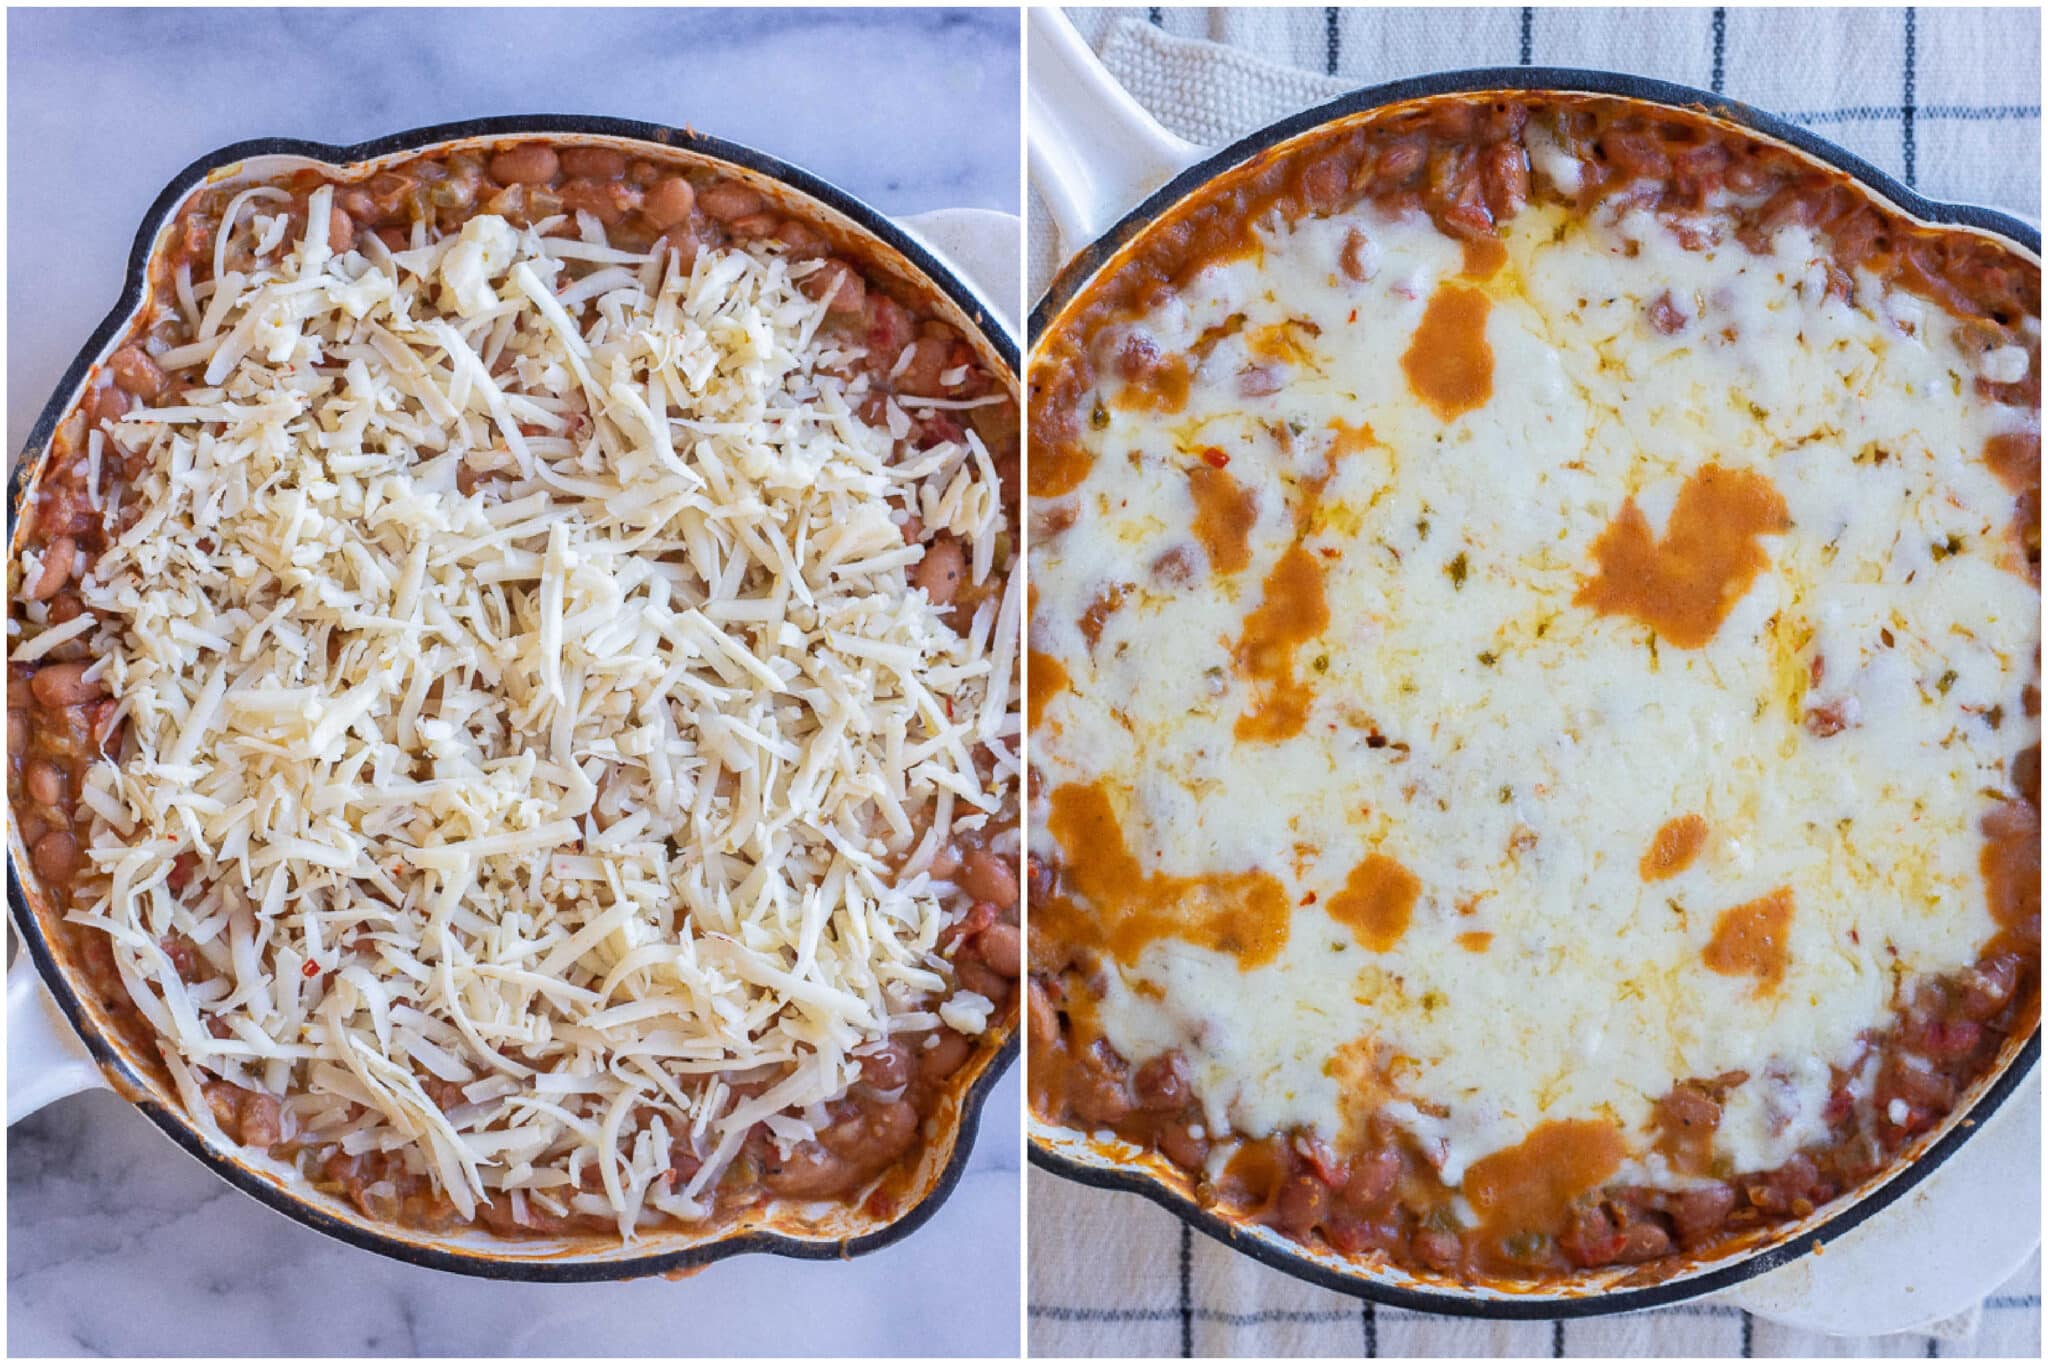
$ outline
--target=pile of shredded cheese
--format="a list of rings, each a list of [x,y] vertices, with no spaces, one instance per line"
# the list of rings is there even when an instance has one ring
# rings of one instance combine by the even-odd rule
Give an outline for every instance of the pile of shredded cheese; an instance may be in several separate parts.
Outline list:
[[[588,215],[563,237],[480,215],[446,238],[392,253],[371,233],[343,256],[325,241],[331,187],[312,194],[305,240],[290,243],[280,190],[250,188],[229,205],[210,281],[174,283],[190,339],[161,363],[204,366],[203,387],[127,417],[115,438],[147,466],[131,487],[100,490],[117,537],[83,588],[93,614],[24,638],[17,654],[86,630],[129,737],[122,758],[91,770],[89,863],[71,918],[111,935],[118,969],[198,1122],[208,1077],[284,1097],[284,1138],[303,1154],[399,1152],[468,1218],[482,1202],[615,1219],[623,1235],[658,1218],[703,1219],[722,1174],[757,1121],[786,1147],[813,1136],[879,1040],[985,1026],[990,1002],[958,991],[936,942],[966,901],[928,869],[942,839],[1016,806],[1018,581],[983,602],[963,636],[909,579],[904,515],[962,538],[976,582],[1008,551],[996,473],[976,436],[913,452],[906,411],[1011,401],[890,399],[880,428],[855,417],[870,384],[798,281],[816,266],[767,247],[702,251],[692,264],[612,247]],[[199,980],[183,981],[166,947],[181,938],[197,952]],[[673,1169],[678,1147],[703,1162],[685,1181]]]

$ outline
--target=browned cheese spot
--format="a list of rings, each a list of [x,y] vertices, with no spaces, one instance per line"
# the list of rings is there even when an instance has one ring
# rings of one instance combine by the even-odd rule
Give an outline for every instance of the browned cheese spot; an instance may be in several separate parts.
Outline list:
[[[1463,277],[1474,280],[1486,280],[1498,273],[1508,260],[1505,243],[1498,236],[1478,236],[1465,240],[1463,250]]]
[[[1628,615],[1653,628],[1662,639],[1683,650],[1703,647],[1769,561],[1757,538],[1790,529],[1785,501],[1765,475],[1708,464],[1692,474],[1681,489],[1663,539],[1656,539],[1632,498],[1592,546],[1599,570],[1578,592],[1573,601],[1601,613]]]
[[[1255,357],[1295,365],[1310,364],[1314,355],[1303,338],[1312,334],[1303,323],[1291,319],[1255,329],[1246,336],[1246,350]]]
[[[1054,698],[1071,685],[1071,679],[1065,667],[1057,657],[1032,649],[1028,654],[1027,702],[1028,724],[1033,730],[1039,726],[1046,708]]]
[[[1080,906],[1064,894],[1033,902],[1033,931],[1046,933],[1050,941],[1096,947],[1131,965],[1147,945],[1160,938],[1175,937],[1236,958],[1240,969],[1248,970],[1273,960],[1287,940],[1292,911],[1283,888],[1274,876],[1260,871],[1192,876],[1146,873],[1127,845],[1121,825],[1103,783],[1062,785],[1050,792],[1047,831],[1066,854],[1064,886],[1086,902]]]
[[[1030,494],[1035,497],[1050,498],[1064,496],[1080,486],[1092,468],[1093,457],[1077,440],[1054,440],[1032,444],[1027,481]]]
[[[1479,290],[1447,284],[1439,287],[1428,304],[1422,320],[1401,363],[1412,390],[1442,420],[1448,422],[1487,403],[1492,391],[1494,358],[1485,332],[1491,305],[1488,296]]]
[[[1305,484],[1295,511],[1296,540],[1265,577],[1262,604],[1249,614],[1233,657],[1236,671],[1254,688],[1254,704],[1233,726],[1236,739],[1273,743],[1293,737],[1304,730],[1314,691],[1295,676],[1295,652],[1329,627],[1324,559],[1306,549],[1303,540],[1311,528],[1325,488],[1339,460],[1378,443],[1369,424],[1348,425],[1339,420],[1331,422],[1332,437],[1327,457],[1331,468],[1321,477]]]
[[[1649,848],[1640,859],[1639,870],[1642,881],[1654,882],[1668,879],[1681,873],[1693,863],[1704,844],[1708,830],[1705,820],[1697,814],[1688,813],[1667,822],[1658,829]]]
[[[1249,537],[1257,519],[1257,504],[1252,492],[1226,470],[1198,462],[1187,467],[1190,489],[1195,505],[1193,530],[1206,551],[1213,571],[1221,575],[1241,572],[1250,562]]]
[[[1755,978],[1758,994],[1767,994],[1782,984],[1789,958],[1789,933],[1794,905],[1790,888],[1779,888],[1763,896],[1724,910],[1716,918],[1713,934],[1702,955],[1706,965],[1717,974]]]
[[[1369,423],[1362,422],[1354,426],[1346,423],[1340,419],[1333,419],[1328,428],[1333,434],[1328,457],[1332,462],[1378,444],[1378,439]]]
[[[1236,671],[1252,685],[1256,696],[1251,709],[1237,719],[1233,734],[1240,740],[1273,742],[1293,737],[1305,728],[1312,690],[1295,676],[1294,656],[1299,647],[1325,630],[1330,620],[1325,593],[1323,567],[1317,557],[1298,543],[1288,549],[1265,578],[1262,604],[1248,615],[1234,658]]]
[[[1117,407],[1127,410],[1171,414],[1183,410],[1191,390],[1192,372],[1185,357],[1176,355],[1166,358],[1128,380],[1112,399]]]
[[[1511,1239],[1532,1235],[1548,1236],[1565,1223],[1574,1203],[1599,1188],[1619,1167],[1626,1150],[1621,1132],[1612,1122],[1593,1120],[1564,1120],[1541,1123],[1518,1145],[1489,1154],[1470,1165],[1461,1188],[1480,1221],[1483,1254],[1500,1248]]]
[[[1419,880],[1398,861],[1380,854],[1370,854],[1352,869],[1343,888],[1330,897],[1326,907],[1331,917],[1351,928],[1361,945],[1380,953],[1393,949],[1408,929],[1421,888]]]

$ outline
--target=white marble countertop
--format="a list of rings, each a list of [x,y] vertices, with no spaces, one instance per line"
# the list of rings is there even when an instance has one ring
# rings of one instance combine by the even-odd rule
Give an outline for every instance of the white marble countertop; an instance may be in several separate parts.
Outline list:
[[[277,133],[345,143],[417,125],[496,113],[588,111],[692,126],[776,153],[896,215],[959,205],[1019,211],[1019,27],[1014,11],[42,11],[9,14],[8,444],[18,450],[43,400],[115,296],[139,217],[172,174],[199,154],[238,139]],[[991,1098],[965,1178],[933,1221],[900,1245],[851,1263],[802,1263],[753,1255],[722,1263],[687,1281],[587,1286],[500,1284],[414,1268],[335,1243],[232,1191],[108,1093],[70,1098],[8,1130],[8,1349],[11,1355],[837,1355],[1015,1355],[1019,1341],[1019,1107],[1015,1069]]]
[[[964,206],[1020,213],[1020,22],[1012,10],[87,10],[13,10],[8,16],[8,449],[18,451],[41,403],[116,296],[138,221],[173,174],[201,154],[245,138],[272,135],[345,143],[459,118],[522,113],[601,113],[693,128],[757,148],[809,169],[891,215]],[[64,204],[62,216],[39,211],[41,204]]]

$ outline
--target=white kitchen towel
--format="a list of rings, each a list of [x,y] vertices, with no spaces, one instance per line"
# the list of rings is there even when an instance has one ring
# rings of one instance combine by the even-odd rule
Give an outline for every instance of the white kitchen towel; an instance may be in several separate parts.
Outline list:
[[[1363,85],[1453,68],[1526,64],[1622,70],[1710,89],[1795,119],[1933,198],[1986,204],[2040,220],[2040,11],[2029,9],[1462,9],[1153,7],[1066,11],[1112,73],[1167,128],[1202,145],[1218,146],[1287,114]],[[1034,1356],[1974,1356],[2041,1357],[2039,1256],[1976,1310],[1920,1333],[1879,1338],[1833,1338],[1782,1327],[1727,1304],[1697,1303],[1615,1319],[1514,1323],[1453,1319],[1365,1304],[1286,1276],[1209,1241],[1138,1196],[1098,1191],[1035,1171],[1030,1183],[1029,1343]],[[1035,195],[1030,206],[1031,282],[1034,300],[1069,250]]]
[[[2040,220],[2040,11],[2033,9],[1604,8],[1126,7],[1067,10],[1112,74],[1167,128],[1202,145],[1219,146],[1285,115],[1360,86],[1443,70],[1498,65],[1554,65],[1625,71],[1717,91],[1800,122],[1933,198],[1990,205]],[[1036,299],[1075,243],[1063,243],[1035,195],[1030,216],[1032,298]]]

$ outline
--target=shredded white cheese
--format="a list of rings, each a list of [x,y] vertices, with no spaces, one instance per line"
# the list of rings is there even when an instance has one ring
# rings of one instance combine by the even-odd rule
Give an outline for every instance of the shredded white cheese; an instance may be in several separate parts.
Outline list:
[[[784,1146],[806,1139],[859,1073],[858,1051],[899,1032],[985,1025],[986,1001],[960,992],[936,943],[965,900],[922,870],[891,875],[893,855],[928,865],[934,829],[1015,803],[1017,587],[985,604],[964,636],[909,582],[898,505],[959,537],[983,580],[1006,525],[991,463],[972,439],[920,452],[857,418],[869,381],[775,250],[704,250],[685,274],[671,261],[472,218],[458,235],[393,255],[377,242],[334,256],[319,211],[317,238],[248,258],[221,235],[213,281],[178,284],[207,384],[124,420],[117,439],[145,465],[127,495],[136,511],[83,586],[100,627],[91,642],[127,727],[124,755],[94,767],[81,800],[95,818],[73,918],[110,934],[118,967],[197,1114],[199,1076],[283,1096],[286,1136],[306,1155],[397,1153],[470,1217],[479,1203],[615,1218],[623,1234],[659,1217],[698,1218],[752,1125],[765,1119]],[[284,220],[256,189],[229,210],[236,245],[264,247]],[[84,617],[13,646],[31,660],[92,624]],[[198,962],[182,981],[169,944]]]

